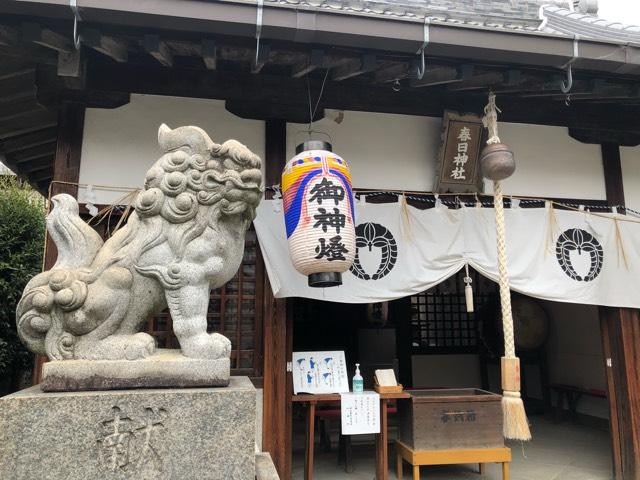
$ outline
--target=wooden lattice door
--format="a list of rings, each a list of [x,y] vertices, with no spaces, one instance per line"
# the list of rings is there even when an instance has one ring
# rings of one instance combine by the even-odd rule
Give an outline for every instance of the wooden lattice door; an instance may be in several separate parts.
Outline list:
[[[263,266],[258,257],[258,243],[255,231],[249,230],[246,234],[243,260],[238,272],[230,281],[220,288],[211,291],[207,316],[209,332],[218,332],[228,337],[232,342],[231,367],[233,375],[244,375],[256,378],[262,376],[262,318]],[[159,348],[179,348],[178,342],[173,333],[170,311],[166,310],[149,320],[147,332],[155,337]]]

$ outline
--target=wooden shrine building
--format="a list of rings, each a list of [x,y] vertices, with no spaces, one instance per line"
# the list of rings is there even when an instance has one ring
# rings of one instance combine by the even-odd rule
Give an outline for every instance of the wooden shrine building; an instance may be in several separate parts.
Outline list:
[[[158,0],[151,2],[120,0],[5,0],[0,3],[0,160],[45,196],[65,192],[79,197],[82,204],[108,205],[123,195],[98,186],[138,188],[149,165],[157,158],[154,136],[160,122],[201,125],[217,141],[236,137],[263,158],[267,188],[280,183],[280,173],[310,115],[333,133],[334,147],[353,163],[354,187],[378,191],[432,192],[441,120],[446,111],[481,115],[489,90],[497,94],[506,142],[514,143],[520,178],[504,185],[508,194],[565,199],[575,204],[640,208],[640,28],[609,23],[598,17],[595,1],[427,0]],[[243,265],[235,280],[212,293],[209,315],[210,327],[228,336],[233,343],[232,366],[234,374],[250,376],[262,392],[262,449],[271,453],[282,479],[291,479],[291,382],[286,369],[293,348],[295,316],[314,314],[296,299],[275,299],[262,261],[270,252],[261,250],[254,232],[249,231]],[[605,371],[615,479],[640,479],[640,310],[601,307],[596,313],[603,345],[598,367]],[[150,328],[161,346],[172,345],[170,318],[165,315],[151,319]],[[55,251],[47,249],[46,267],[54,265]]]

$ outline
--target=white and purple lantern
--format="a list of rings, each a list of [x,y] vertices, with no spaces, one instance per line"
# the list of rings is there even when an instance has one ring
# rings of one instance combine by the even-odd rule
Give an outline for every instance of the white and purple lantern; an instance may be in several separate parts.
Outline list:
[[[292,262],[297,271],[307,276],[309,287],[325,287],[342,285],[341,274],[349,269],[353,263],[356,251],[355,239],[354,206],[350,172],[346,161],[331,151],[331,144],[321,141],[308,141],[296,147],[296,154],[286,165],[282,175],[282,189],[286,230]]]

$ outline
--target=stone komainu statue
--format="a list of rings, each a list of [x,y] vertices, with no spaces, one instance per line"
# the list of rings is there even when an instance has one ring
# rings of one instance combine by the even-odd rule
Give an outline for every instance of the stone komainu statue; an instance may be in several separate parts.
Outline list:
[[[47,228],[58,249],[58,258],[53,268],[36,276],[28,283],[17,309],[18,331],[23,341],[31,350],[56,360],[79,359],[130,360],[144,358],[155,352],[155,341],[150,335],[138,332],[151,316],[169,306],[174,330],[184,355],[188,357],[214,359],[230,357],[230,341],[218,333],[208,334],[206,317],[210,290],[221,286],[233,277],[242,261],[245,235],[262,195],[261,160],[235,139],[216,145],[201,128],[189,126],[172,130],[162,124],[158,134],[159,144],[164,154],[147,172],[144,189],[136,199],[135,208],[126,225],[104,243],[100,236],[80,218],[77,201],[66,193],[52,197],[54,207],[47,219]]]

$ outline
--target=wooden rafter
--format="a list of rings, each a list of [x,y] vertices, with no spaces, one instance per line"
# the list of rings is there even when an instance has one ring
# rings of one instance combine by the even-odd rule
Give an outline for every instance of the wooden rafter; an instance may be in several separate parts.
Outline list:
[[[0,25],[0,45],[7,46],[11,47],[17,45],[19,41],[19,37],[18,30],[12,26],[6,25]]]
[[[382,66],[375,71],[374,76],[374,83],[386,83],[404,79],[411,75],[410,66],[409,62],[388,62],[387,65]]]
[[[118,38],[108,35],[104,35],[96,29],[90,28],[83,29],[81,34],[83,43],[97,51],[109,57],[118,62],[123,63],[128,61],[128,48],[126,42]]]
[[[33,161],[28,161],[18,165],[19,171],[28,175],[32,174],[33,172],[45,170],[52,170],[53,163],[53,159],[55,152],[55,145],[50,153],[38,157]]]
[[[162,41],[158,35],[148,34],[143,37],[142,45],[144,49],[163,66],[168,67],[173,67],[173,55],[166,42]]]
[[[292,67],[292,78],[299,78],[312,72],[319,68],[323,68],[327,66],[326,62],[326,58],[324,50],[320,49],[312,49],[308,59],[303,60],[305,61],[300,62]]]
[[[0,142],[0,152],[6,155],[39,146],[44,144],[48,144],[56,141],[57,135],[57,128],[53,127],[43,129],[17,136]]]
[[[217,45],[215,39],[203,39],[201,45],[201,53],[203,61],[207,69],[211,70],[215,70],[217,67]]]
[[[45,157],[51,156],[55,154],[56,146],[55,142],[52,143],[44,144],[25,150],[12,154],[12,161],[20,167],[21,165],[32,161],[38,159]]]
[[[258,45],[258,51],[253,63],[251,70],[251,72],[255,74],[260,72],[270,59],[271,51],[271,45],[264,42]]]
[[[42,27],[40,24],[32,22],[24,22],[22,25],[22,31],[23,39],[26,41],[32,42],[42,46],[59,52],[68,53],[72,52],[74,49],[73,43],[71,39],[52,30]]]
[[[332,77],[332,81],[342,81],[348,79],[367,73],[375,71],[377,64],[377,57],[372,54],[365,54],[360,59],[356,59],[349,61],[333,70]]]

